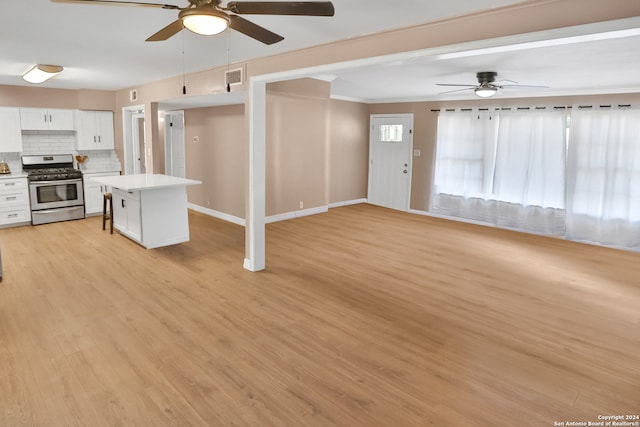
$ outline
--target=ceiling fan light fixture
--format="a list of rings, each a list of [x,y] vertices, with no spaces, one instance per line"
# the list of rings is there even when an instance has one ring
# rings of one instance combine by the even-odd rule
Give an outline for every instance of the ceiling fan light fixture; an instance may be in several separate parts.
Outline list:
[[[51,65],[39,64],[34,66],[22,76],[25,81],[35,84],[39,84],[44,82],[60,73],[64,67],[56,65]]]
[[[489,84],[483,83],[478,87],[474,89],[475,94],[480,97],[485,98],[491,97],[495,95],[497,92],[497,87],[494,86]]]
[[[192,8],[194,9],[187,9],[180,12],[179,17],[182,21],[184,27],[197,34],[204,35],[214,35],[222,32],[228,28],[229,24],[229,19],[227,15],[214,9]]]

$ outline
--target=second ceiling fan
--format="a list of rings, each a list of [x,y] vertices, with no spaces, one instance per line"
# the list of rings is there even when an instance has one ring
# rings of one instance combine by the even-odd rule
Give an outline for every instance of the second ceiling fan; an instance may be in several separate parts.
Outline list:
[[[334,16],[334,5],[330,1],[288,2],[232,1],[223,7],[220,0],[188,0],[190,5],[183,7],[167,4],[105,0],[50,0],[56,3],[102,4],[107,5],[146,7],[179,10],[178,19],[168,25],[149,37],[145,41],[161,41],[166,40],[186,28],[198,34],[205,35],[217,34],[229,28],[233,29],[268,45],[276,43],[285,38],[265,28],[239,16],[244,14],[269,15],[327,16]]]
[[[467,84],[458,84],[438,83],[435,85],[442,86],[464,87],[464,89],[458,89],[439,93],[444,94],[473,90],[477,96],[485,98],[493,96],[497,93],[499,89],[519,87],[522,88],[548,88],[548,86],[530,85],[522,85],[510,80],[503,80],[511,84],[505,84],[500,82],[496,82],[497,72],[492,71],[476,72],[477,84],[473,85]]]

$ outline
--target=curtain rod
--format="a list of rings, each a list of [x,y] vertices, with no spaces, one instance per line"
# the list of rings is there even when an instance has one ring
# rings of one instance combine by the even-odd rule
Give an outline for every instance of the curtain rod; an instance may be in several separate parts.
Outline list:
[[[528,107],[495,107],[494,110],[497,111],[510,111],[515,108],[517,110],[528,110],[532,109],[539,110],[544,110],[548,108],[552,108],[556,110],[565,109],[571,109],[574,107],[570,106],[558,106],[548,107],[544,106]],[[576,108],[581,109],[588,109],[595,107],[592,105],[580,105]],[[616,108],[631,108],[631,104],[618,104]],[[596,105],[595,108],[613,108],[613,105],[609,104],[610,105]],[[473,111],[473,108],[460,108],[460,111],[468,112]],[[489,111],[491,108],[485,107],[483,108],[478,108],[478,111]],[[454,108],[448,108],[443,111],[451,112],[455,112],[457,110]],[[442,109],[430,109],[431,112],[440,112]]]

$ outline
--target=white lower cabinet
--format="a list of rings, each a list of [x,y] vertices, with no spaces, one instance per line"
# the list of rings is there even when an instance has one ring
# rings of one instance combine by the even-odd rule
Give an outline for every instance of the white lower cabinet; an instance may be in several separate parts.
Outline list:
[[[29,199],[27,178],[8,178],[6,179],[0,179],[0,226],[10,225],[29,222],[31,221],[31,215]]]
[[[177,187],[168,187],[126,191],[114,187],[112,193],[114,208],[114,227],[124,235],[148,249],[185,242],[189,240],[189,232],[186,187],[184,185]]]
[[[114,207],[114,227],[126,236],[139,243],[142,243],[143,239],[141,223],[141,214],[140,191],[125,191],[113,188],[112,193],[112,199]]]
[[[84,189],[85,211],[86,216],[102,214],[103,206],[103,193],[111,191],[111,188],[106,185],[94,182],[92,178],[103,176],[109,176],[118,175],[120,171],[114,171],[110,172],[83,173],[84,183]]]

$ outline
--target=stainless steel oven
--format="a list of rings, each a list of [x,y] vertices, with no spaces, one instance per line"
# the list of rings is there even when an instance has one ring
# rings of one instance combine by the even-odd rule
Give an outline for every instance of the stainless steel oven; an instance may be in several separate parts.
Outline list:
[[[33,225],[84,218],[85,214],[82,172],[73,168],[73,155],[27,156],[22,156],[23,168],[28,174],[29,193]]]

